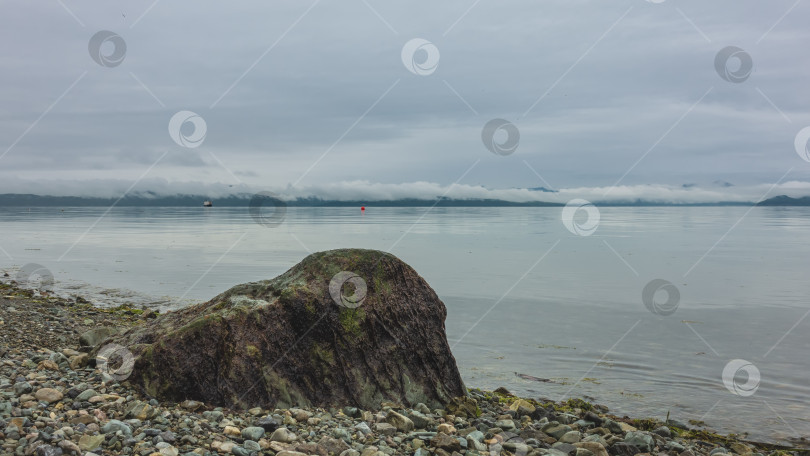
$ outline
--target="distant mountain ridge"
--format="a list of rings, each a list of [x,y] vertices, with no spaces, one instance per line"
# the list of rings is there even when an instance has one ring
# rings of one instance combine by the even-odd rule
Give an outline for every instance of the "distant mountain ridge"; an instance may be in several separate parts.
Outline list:
[[[758,206],[810,206],[810,196],[806,196],[798,198],[794,198],[784,195],[780,195],[757,203]]]
[[[234,195],[218,198],[212,198],[206,195],[147,196],[126,196],[122,198],[100,198],[65,196],[47,196],[28,194],[0,194],[0,207],[94,207],[115,205],[125,207],[187,207],[202,206],[204,201],[211,200],[214,207],[244,207],[248,205],[253,195],[249,194]],[[438,201],[434,199],[425,200],[412,198],[392,200],[326,200],[318,198],[299,198],[285,202],[286,206],[314,207],[351,207],[369,205],[380,207],[422,207],[426,206],[459,207],[492,207],[496,206],[511,207],[545,207],[564,206],[560,203],[535,201],[529,202],[515,202],[491,199],[459,199],[443,198]]]
[[[231,195],[217,198],[201,194],[162,196],[151,193],[124,196],[120,198],[105,198],[24,194],[0,194],[0,207],[107,207],[112,206],[133,207],[202,207],[204,201],[211,200],[214,207],[243,207],[248,206],[253,195],[248,193]],[[455,199],[451,198],[429,199],[408,198],[391,200],[332,200],[310,197],[285,201],[286,205],[292,207],[346,207],[365,206],[388,207],[559,207],[566,205],[562,202],[535,201],[519,202],[495,199]],[[621,207],[685,206],[752,206],[753,202],[673,203],[651,201],[637,199],[630,201],[613,201],[605,202],[593,201],[594,205]],[[810,206],[810,196],[799,198],[793,198],[782,195],[755,204],[759,206]],[[539,188],[534,190],[551,194],[557,191]]]

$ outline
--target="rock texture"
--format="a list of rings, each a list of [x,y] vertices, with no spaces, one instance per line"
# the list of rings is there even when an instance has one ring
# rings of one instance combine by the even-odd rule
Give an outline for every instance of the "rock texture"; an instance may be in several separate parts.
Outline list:
[[[348,404],[377,409],[384,400],[410,406],[421,402],[437,407],[466,392],[445,336],[446,307],[431,288],[411,267],[390,254],[374,250],[344,249],[315,253],[275,279],[237,285],[208,302],[172,312],[111,338],[131,351],[135,359],[134,370],[128,380],[142,388],[147,395],[180,402],[186,398],[234,408],[308,406],[344,406]]]

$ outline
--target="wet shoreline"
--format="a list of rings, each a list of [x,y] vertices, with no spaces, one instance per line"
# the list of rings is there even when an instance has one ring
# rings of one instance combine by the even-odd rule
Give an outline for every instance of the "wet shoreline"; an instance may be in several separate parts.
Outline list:
[[[743,455],[768,454],[790,450],[793,454],[806,454],[802,440],[793,442],[793,450],[783,446],[745,441],[745,436],[722,436],[697,423],[613,416],[606,407],[573,398],[559,404],[540,398],[519,398],[502,389],[492,392],[470,389],[470,403],[461,402],[442,411],[387,403],[379,410],[358,410],[349,406],[339,410],[303,409],[272,410],[257,408],[246,411],[227,410],[189,401],[179,404],[159,402],[136,391],[125,381],[113,381],[80,350],[78,336],[92,328],[138,326],[155,315],[153,311],[123,306],[110,309],[97,308],[82,299],[55,298],[5,284],[0,286],[0,323],[2,365],[0,369],[0,389],[4,402],[0,410],[4,455],[49,448],[68,454],[86,454],[95,450],[94,454],[287,454],[332,454],[356,455],[416,454],[513,454],[584,456],[651,453],[696,456],[725,452]]]

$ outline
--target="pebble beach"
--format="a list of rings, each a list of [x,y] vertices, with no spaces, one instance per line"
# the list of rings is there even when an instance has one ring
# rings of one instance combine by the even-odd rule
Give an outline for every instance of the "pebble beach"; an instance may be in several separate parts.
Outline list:
[[[140,392],[125,379],[111,374],[90,357],[86,339],[80,343],[83,334],[106,327],[122,328],[143,324],[156,314],[151,310],[122,307],[110,309],[97,308],[80,298],[61,298],[0,283],[0,455],[222,455],[339,456],[429,455],[632,456],[636,455],[711,456],[733,454],[742,456],[810,454],[801,440],[792,448],[747,441],[744,435],[719,435],[699,423],[682,423],[676,417],[661,419],[612,415],[606,407],[574,398],[560,403],[541,398],[518,398],[503,388],[493,391],[470,389],[467,398],[456,398],[443,409],[431,409],[423,404],[410,407],[384,402],[379,410],[363,410],[349,405],[333,409],[310,408],[229,410],[192,400],[175,403],[161,402]]]

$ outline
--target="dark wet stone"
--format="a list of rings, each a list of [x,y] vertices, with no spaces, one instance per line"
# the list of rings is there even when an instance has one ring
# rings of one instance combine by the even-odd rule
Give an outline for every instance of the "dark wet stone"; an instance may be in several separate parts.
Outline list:
[[[668,427],[664,426],[661,426],[652,431],[654,432],[653,433],[665,438],[670,438],[671,436],[671,431]]]
[[[617,442],[608,448],[609,454],[616,456],[633,456],[641,452],[640,451],[639,448],[633,445],[622,442]]]
[[[537,407],[530,415],[533,420],[537,421],[543,419],[541,418],[546,418],[550,421],[554,421],[555,417],[553,413],[548,410],[541,407]]]
[[[575,454],[577,449],[574,445],[566,443],[556,443],[550,447],[554,449],[562,452],[569,455],[570,456]]]
[[[597,426],[595,427],[601,427],[604,421],[600,416],[595,413],[591,412],[593,411],[587,411],[583,417],[584,420],[592,422]]]
[[[174,433],[170,431],[167,430],[160,433],[159,435],[165,443],[166,442],[172,444],[176,441],[176,437]]]
[[[437,433],[430,441],[430,445],[443,450],[450,452],[457,451],[461,451],[461,445],[458,439],[443,433]]]
[[[436,409],[467,393],[445,335],[446,308],[434,291],[416,271],[389,253],[371,250],[345,249],[315,253],[275,279],[238,285],[207,302],[168,313],[110,339],[130,350],[135,358],[134,372],[129,379],[151,396],[175,402],[191,399],[210,404],[246,409],[256,404],[281,408],[295,405],[327,407],[355,406],[370,409],[378,408],[384,400],[411,406],[421,402]],[[353,288],[365,283],[364,299],[357,301],[363,287]],[[330,284],[336,279],[338,284],[330,293]]]
[[[268,416],[260,418],[256,421],[256,426],[261,427],[268,433],[271,433],[277,429],[281,425],[275,418]]]

